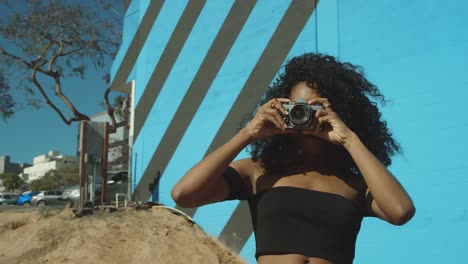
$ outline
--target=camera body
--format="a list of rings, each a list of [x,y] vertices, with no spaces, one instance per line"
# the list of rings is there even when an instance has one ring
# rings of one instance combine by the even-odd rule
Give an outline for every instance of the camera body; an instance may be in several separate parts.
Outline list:
[[[318,104],[319,105],[310,105],[303,99],[299,99],[294,102],[290,102],[282,104],[288,113],[288,115],[282,115],[285,122],[287,128],[308,129],[312,126],[315,116],[316,111],[322,109],[326,109],[322,105]]]

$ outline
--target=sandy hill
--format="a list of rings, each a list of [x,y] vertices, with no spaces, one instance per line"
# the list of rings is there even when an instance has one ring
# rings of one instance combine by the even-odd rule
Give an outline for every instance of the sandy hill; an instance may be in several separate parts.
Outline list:
[[[231,264],[246,263],[219,242],[205,234],[200,228],[183,217],[163,208],[154,207],[146,210],[129,209],[112,213],[106,212],[98,212],[88,216],[76,217],[69,208],[54,212],[47,211],[25,212],[0,212],[0,263],[5,264],[26,263],[30,264],[39,263],[77,263],[81,264],[96,263],[126,263],[159,263],[163,264],[196,263],[208,264],[215,263],[227,263]]]

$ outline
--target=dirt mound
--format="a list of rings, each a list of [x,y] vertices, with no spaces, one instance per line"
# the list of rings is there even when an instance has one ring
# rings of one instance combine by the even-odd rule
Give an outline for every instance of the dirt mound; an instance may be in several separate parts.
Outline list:
[[[205,264],[216,263],[236,264],[245,262],[216,240],[206,235],[198,226],[166,209],[153,207],[147,210],[141,210],[129,209],[125,211],[111,213],[101,212],[88,216],[77,218],[70,209],[66,208],[58,213],[52,215],[48,212],[10,213],[0,212],[0,263],[95,263],[159,263],[163,264],[180,263],[201,263]]]

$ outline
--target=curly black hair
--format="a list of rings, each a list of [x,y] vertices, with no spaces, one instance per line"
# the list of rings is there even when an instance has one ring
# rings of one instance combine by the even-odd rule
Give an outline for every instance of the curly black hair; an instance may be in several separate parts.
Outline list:
[[[320,96],[328,99],[334,110],[351,130],[357,134],[367,148],[386,166],[391,165],[391,156],[400,152],[400,147],[393,137],[387,126],[386,122],[381,119],[382,115],[377,106],[377,102],[385,104],[385,98],[376,86],[368,81],[365,77],[363,68],[347,62],[342,63],[332,56],[312,53],[307,53],[293,58],[284,66],[284,72],[278,74],[277,78],[267,90],[265,95],[259,102],[256,109],[250,117],[252,118],[259,107],[274,98],[288,98],[293,87],[300,82],[306,82],[309,87],[314,87]],[[300,159],[297,149],[288,135],[278,135],[253,142],[249,147],[252,159],[261,161],[266,172],[274,172],[285,168],[285,163]],[[345,149],[337,147],[338,169],[348,175],[360,175],[358,168]],[[376,99],[372,102],[369,97]]]

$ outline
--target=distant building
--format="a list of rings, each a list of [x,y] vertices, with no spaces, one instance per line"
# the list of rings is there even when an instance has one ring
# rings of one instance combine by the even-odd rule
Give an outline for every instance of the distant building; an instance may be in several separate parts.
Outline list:
[[[47,172],[51,170],[55,170],[66,167],[76,167],[78,163],[78,158],[75,156],[66,156],[61,154],[57,151],[49,151],[48,154],[44,155],[37,156],[33,158],[33,165],[30,167],[24,168],[22,176],[25,181],[30,182],[30,181],[42,178]]]
[[[10,156],[0,156],[0,174],[10,172],[8,173],[13,173],[18,174],[22,172],[25,167],[31,166],[30,164],[24,163],[14,163],[10,161]]]
[[[14,163],[10,161],[10,156],[0,156],[0,174],[7,173],[13,173],[19,175],[20,175],[25,167],[27,167],[31,166],[30,164],[22,163]],[[4,189],[3,188],[1,184],[1,179],[0,181],[0,191]]]

